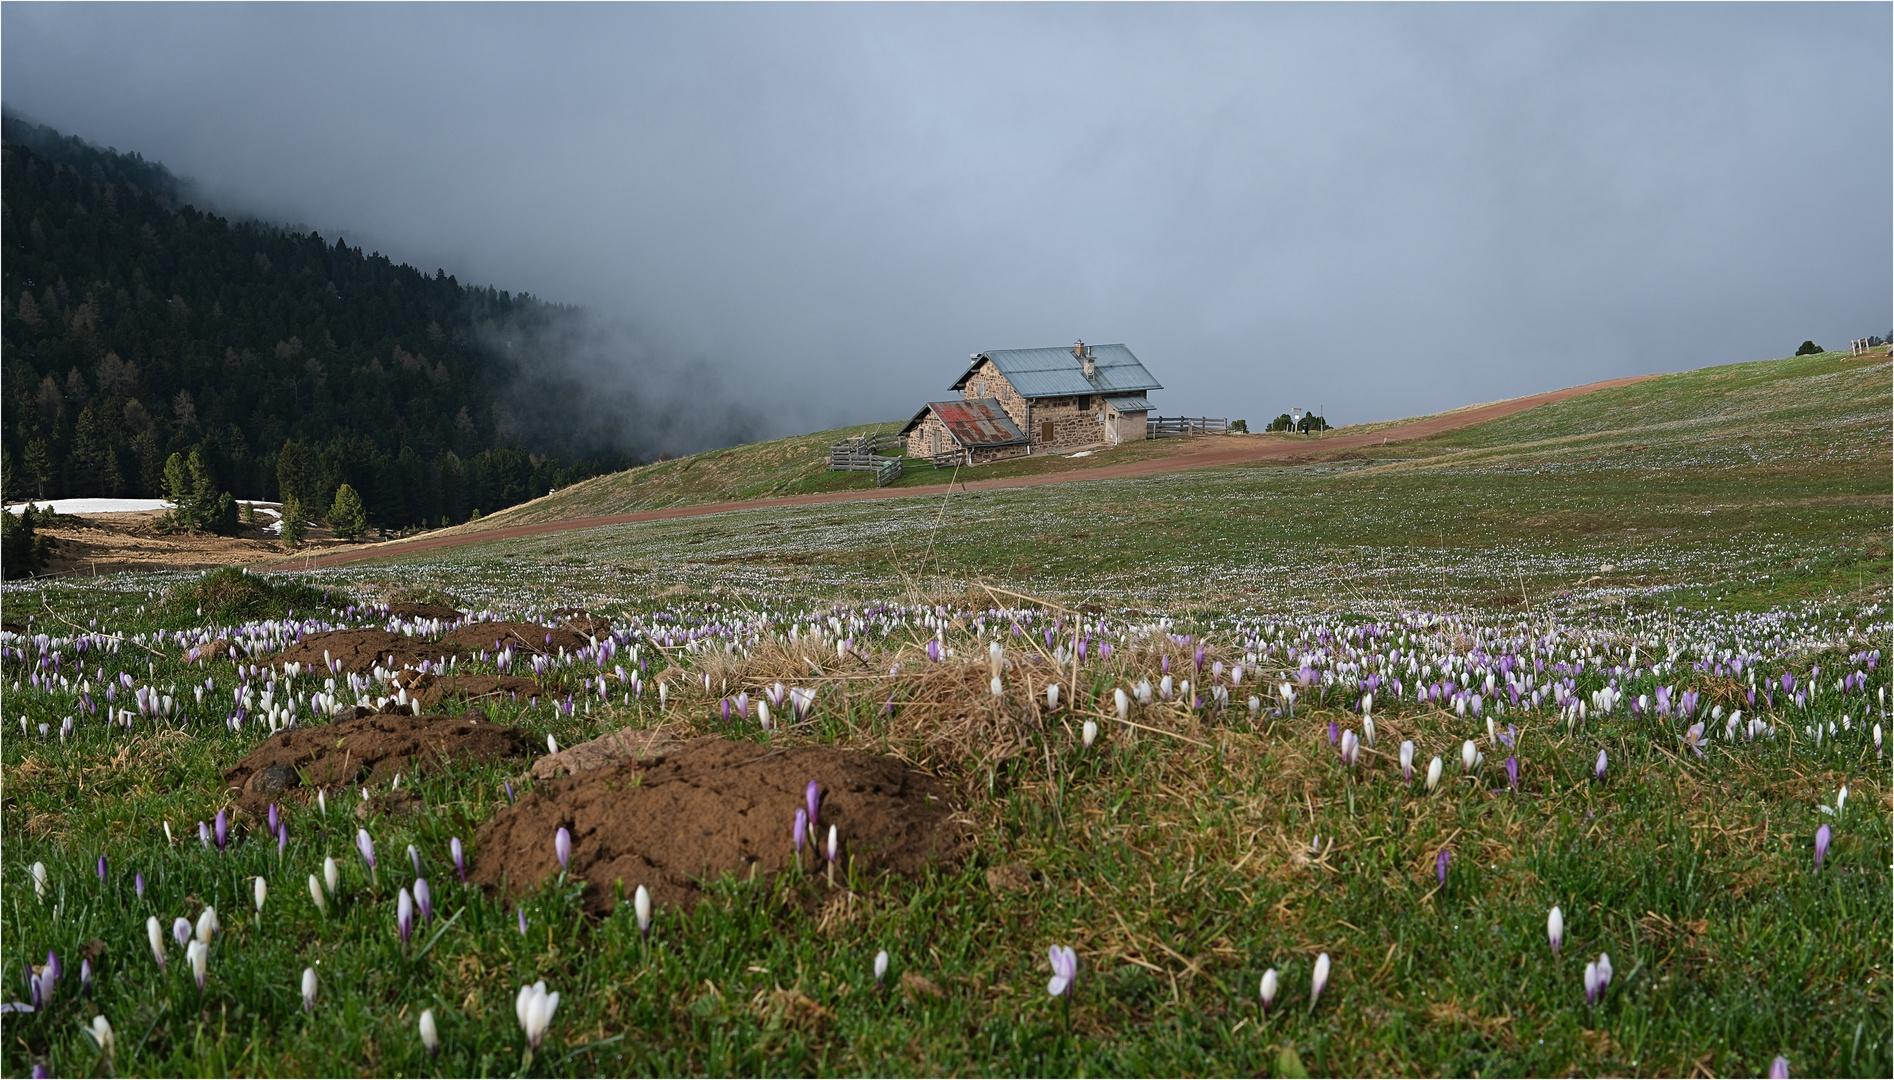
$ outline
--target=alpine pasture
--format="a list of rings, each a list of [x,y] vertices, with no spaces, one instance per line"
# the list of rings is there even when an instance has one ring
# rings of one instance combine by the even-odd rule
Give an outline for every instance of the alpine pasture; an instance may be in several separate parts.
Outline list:
[[[4,593],[4,989],[7,1072],[73,1074],[1547,1074],[1886,1075],[1890,1070],[1889,566],[1890,372],[1885,354],[1827,354],[1664,376],[1413,443],[1285,463],[1033,488],[737,513],[490,542],[301,574],[153,574],[9,583]],[[917,873],[873,873],[846,833],[769,820],[785,870],[691,882],[693,903],[646,904],[638,879],[590,883],[562,870],[587,833],[544,836],[543,875],[522,889],[481,884],[481,829],[567,783],[534,778],[532,759],[449,760],[370,782],[301,783],[262,814],[242,810],[225,774],[279,731],[409,702],[412,673],[271,659],[298,639],[346,627],[433,639],[491,619],[556,628],[577,609],[595,622],[575,648],[471,647],[429,664],[429,678],[514,675],[541,688],[428,705],[516,728],[550,753],[619,730],[753,742],[758,757],[828,746],[894,756],[948,791],[966,849]],[[843,792],[818,785],[807,810],[820,823]],[[404,602],[441,604],[465,615],[401,615]],[[685,839],[700,821],[658,822]]]

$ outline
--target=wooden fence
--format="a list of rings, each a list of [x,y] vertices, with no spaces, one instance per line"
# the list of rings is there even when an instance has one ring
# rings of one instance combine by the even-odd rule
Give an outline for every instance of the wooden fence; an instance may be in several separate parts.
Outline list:
[[[898,434],[884,433],[856,437],[831,445],[828,471],[866,471],[875,473],[876,486],[884,486],[902,476],[905,439]],[[882,454],[885,449],[897,451],[892,455]]]
[[[1157,438],[1212,434],[1227,434],[1229,427],[1228,418],[1186,417],[1160,417],[1147,417],[1146,438]]]

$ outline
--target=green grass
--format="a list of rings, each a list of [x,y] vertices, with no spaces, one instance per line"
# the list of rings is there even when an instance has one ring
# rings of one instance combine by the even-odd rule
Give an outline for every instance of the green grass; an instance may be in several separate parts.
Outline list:
[[[563,999],[537,1074],[1274,1073],[1289,1049],[1314,1074],[1761,1074],[1782,1053],[1799,1075],[1888,1075],[1889,956],[1894,950],[1888,767],[1864,733],[1888,684],[1889,369],[1830,356],[1674,375],[1353,459],[623,526],[456,549],[303,576],[315,587],[365,597],[422,591],[518,613],[581,604],[657,633],[748,618],[784,641],[729,660],[676,652],[685,667],[725,663],[751,685],[772,679],[771,648],[829,665],[834,645],[806,636],[832,614],[859,613],[860,676],[825,686],[808,741],[894,749],[937,770],[965,794],[978,837],[970,864],[921,881],[859,881],[853,917],[837,919],[797,883],[721,883],[695,912],[661,911],[647,951],[626,911],[594,923],[553,886],[528,902],[525,938],[510,906],[454,884],[445,847],[503,809],[506,768],[462,765],[421,779],[427,813],[370,821],[382,868],[373,888],[352,849],[357,795],[291,811],[288,853],[243,828],[230,852],[205,852],[194,830],[226,803],[220,774],[262,736],[217,728],[108,730],[85,713],[71,741],[18,734],[18,717],[58,726],[77,698],[15,686],[31,666],[8,658],[0,941],[8,1001],[24,994],[18,972],[56,948],[68,971],[52,1014],[5,1018],[7,1072],[95,1070],[78,1022],[101,1010],[116,1025],[119,1074],[494,1074],[519,1072],[523,1049],[511,1002],[521,984],[543,978]],[[1138,706],[1139,731],[1110,720],[1110,690],[1158,674],[1158,647],[1181,672],[1195,643],[1274,682],[1294,672],[1286,651],[1367,627],[1424,656],[1531,647],[1550,665],[1597,656],[1574,680],[1581,697],[1604,684],[1597,663],[1637,663],[1627,693],[1690,685],[1730,705],[1743,683],[1691,666],[1726,649],[1755,657],[1760,680],[1790,671],[1819,690],[1807,706],[1756,706],[1780,737],[1684,750],[1676,724],[1618,714],[1568,726],[1551,706],[1508,708],[1520,744],[1501,749],[1471,717],[1381,695],[1377,752],[1349,771],[1328,744],[1328,721],[1354,728],[1353,692],[1307,693],[1293,718]],[[1056,601],[1122,648],[1087,663],[1077,699],[1104,709],[1106,735],[1087,753],[1059,715],[1009,741],[949,738],[952,726],[883,712],[883,694],[918,672],[919,604],[939,604],[958,655],[976,656],[1017,617],[1034,636],[1058,609],[996,617],[982,583]],[[54,635],[94,626],[133,636],[201,627],[179,576],[8,586],[6,617]],[[660,723],[758,740],[677,683],[669,707],[496,708],[493,718],[568,744],[618,725]],[[150,959],[143,920],[195,915],[204,901],[223,913],[207,991]],[[213,677],[227,707],[232,663],[184,668],[177,638],[142,638],[83,662],[160,687]],[[391,914],[412,842],[422,853],[441,917],[403,950]],[[1403,738],[1450,762],[1439,793],[1402,782],[1391,760]],[[1082,965],[1070,1016],[1045,993],[1048,945],[1075,946]],[[325,853],[343,866],[342,899],[324,918],[305,892]],[[1579,975],[1602,950],[1618,973],[1603,1007],[1586,1009]],[[984,871],[1017,862],[1039,872],[1038,888],[996,895]],[[1283,972],[1283,999],[1267,1018],[1256,1007],[1256,981],[1272,965]],[[97,994],[77,1000],[78,957],[101,941]],[[421,1008],[438,1016],[445,1048],[428,1058],[414,1028]],[[1335,962],[1331,984],[1311,1011],[1308,972],[1322,951]],[[1131,628],[1158,623],[1194,643],[1134,646]],[[1562,957],[1545,945],[1545,911],[1557,902],[1567,917]],[[304,1013],[296,985],[305,965],[322,973],[317,1009]],[[1467,737],[1489,757],[1477,781],[1454,763]],[[1846,716],[1851,728],[1817,746],[1803,728]],[[54,895],[37,900],[25,867],[51,867]],[[1811,837],[1826,822],[1836,838],[1818,874]],[[260,926],[249,901],[253,875],[271,886]],[[1845,782],[1852,792],[1841,818],[1817,812]],[[875,950],[893,955],[889,985],[872,986]],[[1501,761],[1519,756],[1522,790],[1508,791]],[[908,973],[931,980],[940,996],[901,990]],[[1440,847],[1453,853],[1446,888],[1433,875]],[[1860,669],[1867,684],[1842,693],[1832,681]]]

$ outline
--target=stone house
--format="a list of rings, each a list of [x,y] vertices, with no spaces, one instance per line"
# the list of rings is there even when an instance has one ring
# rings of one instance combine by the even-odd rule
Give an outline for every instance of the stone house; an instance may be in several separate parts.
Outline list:
[[[972,465],[1038,453],[1066,452],[1144,439],[1150,406],[1147,392],[1163,388],[1123,344],[1089,346],[1081,341],[1071,347],[989,351],[972,355],[968,368],[950,388],[962,392],[959,400],[927,403],[900,432],[907,440],[907,456],[937,458],[951,454]]]

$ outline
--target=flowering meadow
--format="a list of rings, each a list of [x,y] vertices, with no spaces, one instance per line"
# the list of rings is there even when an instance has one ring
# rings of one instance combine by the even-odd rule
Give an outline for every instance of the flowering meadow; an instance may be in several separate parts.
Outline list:
[[[1651,465],[1627,449],[1576,472],[1333,463],[598,529],[359,567],[220,583],[181,574],[10,584],[4,594],[4,904],[0,904],[0,1020],[9,1074],[1246,1073],[1886,1075],[1894,1066],[1888,1019],[1891,939],[1886,453],[1849,464]],[[948,784],[974,837],[967,860],[912,878],[857,873],[815,790],[802,819],[778,826],[806,873],[712,881],[689,910],[631,895],[602,918],[582,908],[582,882],[557,874],[519,901],[465,883],[481,827],[534,787],[526,762],[463,762],[240,814],[222,773],[274,732],[406,700],[386,669],[357,673],[271,663],[285,644],[343,626],[437,638],[457,622],[391,618],[389,600],[452,601],[469,615],[558,624],[557,610],[582,607],[612,624],[575,650],[467,653],[442,668],[537,679],[543,695],[442,705],[522,729],[550,751],[628,726],[786,746],[828,744],[899,756]],[[421,810],[391,810],[394,787],[419,792]],[[553,833],[545,851],[564,866],[573,838]]]

